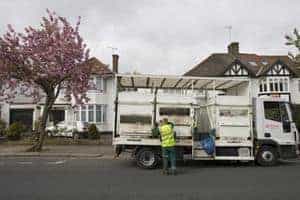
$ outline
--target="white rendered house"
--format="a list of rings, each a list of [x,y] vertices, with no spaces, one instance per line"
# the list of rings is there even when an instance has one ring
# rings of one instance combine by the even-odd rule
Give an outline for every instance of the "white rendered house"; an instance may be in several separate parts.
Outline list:
[[[236,77],[246,77],[250,79],[251,83],[251,94],[253,97],[274,96],[285,98],[293,104],[297,115],[296,120],[300,126],[300,68],[286,55],[259,55],[251,53],[239,53],[239,43],[233,42],[228,47],[228,53],[214,53],[212,54],[183,75],[189,76],[210,77],[232,77],[233,79]],[[247,91],[242,83],[239,87],[231,91],[233,94],[240,95]]]
[[[79,122],[92,123],[96,124],[99,131],[104,132],[111,132],[113,128],[113,109],[114,105],[113,96],[114,73],[104,64],[94,57],[88,60],[87,64],[92,65],[93,73],[90,80],[95,86],[94,88],[88,91],[87,95],[90,100],[81,105],[76,105],[74,100],[69,101],[65,98],[63,88],[61,91],[49,115],[48,123],[54,123],[63,122],[70,125]],[[33,99],[31,98],[19,95],[14,98],[11,103],[0,102],[0,116],[8,125],[18,121],[26,125],[29,130],[33,130],[35,122],[41,115],[43,108],[43,99],[38,103],[33,103]],[[114,62],[114,69],[117,70],[118,64],[118,55],[113,55]]]

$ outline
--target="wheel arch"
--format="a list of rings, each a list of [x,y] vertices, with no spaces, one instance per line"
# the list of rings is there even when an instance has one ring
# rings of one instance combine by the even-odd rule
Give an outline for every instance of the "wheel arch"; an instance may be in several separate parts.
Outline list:
[[[144,145],[137,145],[136,147],[135,145],[134,151],[132,153],[133,156],[135,157],[139,151],[143,150],[144,149],[154,150],[161,158],[161,147],[159,146],[152,146],[148,145],[150,146]]]
[[[265,146],[270,146],[276,149],[276,151],[279,157],[280,157],[280,146],[275,140],[269,139],[262,139],[260,140],[256,140],[255,142],[256,150],[255,154],[257,154],[258,150],[264,147]]]

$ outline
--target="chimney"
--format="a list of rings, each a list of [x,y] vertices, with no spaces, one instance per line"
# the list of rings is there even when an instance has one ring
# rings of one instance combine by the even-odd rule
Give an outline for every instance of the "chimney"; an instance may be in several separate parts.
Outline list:
[[[237,42],[233,42],[229,44],[228,47],[228,54],[229,54],[235,57],[239,55],[239,43]]]
[[[118,73],[118,65],[119,55],[115,54],[114,54],[112,56],[112,69],[114,73]]]

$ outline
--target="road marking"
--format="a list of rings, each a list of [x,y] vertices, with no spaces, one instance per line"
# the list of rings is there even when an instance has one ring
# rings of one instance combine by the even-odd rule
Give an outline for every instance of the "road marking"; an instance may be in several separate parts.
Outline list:
[[[17,164],[25,165],[29,165],[33,163],[31,162],[17,162]]]
[[[47,162],[47,164],[53,165],[57,165],[66,163],[66,160],[62,160],[58,161],[52,162]]]

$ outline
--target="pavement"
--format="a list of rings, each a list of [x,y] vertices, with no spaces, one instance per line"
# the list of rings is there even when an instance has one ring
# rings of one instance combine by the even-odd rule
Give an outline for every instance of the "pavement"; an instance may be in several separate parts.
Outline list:
[[[2,145],[4,144],[0,145],[0,157],[76,157],[95,158],[99,157],[108,158],[112,158],[114,154],[114,149],[112,145],[49,145],[44,146],[42,152],[26,152],[26,150],[31,146],[27,145]]]
[[[266,200],[299,199],[300,191],[300,164],[299,160],[291,162],[286,162],[274,167],[260,167],[244,164],[228,164],[216,162],[191,161],[186,163],[178,163],[179,174],[176,176],[167,176],[161,175],[161,169],[149,170],[138,169],[133,161],[121,159],[117,160],[96,158],[82,159],[84,158],[59,158],[52,157],[0,158],[0,159],[0,200],[33,200],[40,199],[47,200],[60,199],[67,200],[88,199],[86,200],[101,199],[110,200],[114,199],[147,200],[158,200],[162,199],[183,200],[183,199],[194,200],[202,199],[209,200],[214,200],[218,199],[227,200],[242,200],[262,199]]]

